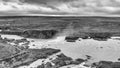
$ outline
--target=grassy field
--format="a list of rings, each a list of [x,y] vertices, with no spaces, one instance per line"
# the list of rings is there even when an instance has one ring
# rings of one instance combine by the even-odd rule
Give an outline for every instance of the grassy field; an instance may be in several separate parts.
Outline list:
[[[120,27],[120,18],[118,17],[47,17],[43,16],[45,17],[37,16],[12,16],[8,17],[0,17],[0,27],[2,28],[3,26],[10,27],[12,29],[41,29],[39,30],[46,29],[51,29],[62,30],[64,29],[66,33],[71,32],[77,31],[84,32],[120,32],[119,29],[120,29],[119,25]]]

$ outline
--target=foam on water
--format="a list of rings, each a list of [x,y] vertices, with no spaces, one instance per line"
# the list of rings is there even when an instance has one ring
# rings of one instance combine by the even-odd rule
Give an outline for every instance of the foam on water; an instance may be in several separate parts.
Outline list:
[[[14,39],[21,39],[24,38],[16,35],[5,35],[1,34],[2,39],[3,38]]]
[[[62,41],[57,41],[57,40],[65,37],[60,37],[56,39],[57,42],[52,43],[50,47],[54,48],[58,48],[62,50],[62,52],[68,56],[69,56],[73,58],[84,58],[85,60],[86,56],[87,55],[92,56],[92,61],[95,61],[93,62],[98,61],[104,60],[109,61],[117,61],[118,58],[120,58],[120,52],[119,54],[120,50],[120,41],[118,40],[109,39],[108,41],[98,41],[91,39],[83,40],[72,43],[70,42],[65,42],[64,40]]]
[[[60,36],[54,39],[49,40],[48,43],[53,43],[62,42],[60,43],[64,42],[65,38],[65,36]]]

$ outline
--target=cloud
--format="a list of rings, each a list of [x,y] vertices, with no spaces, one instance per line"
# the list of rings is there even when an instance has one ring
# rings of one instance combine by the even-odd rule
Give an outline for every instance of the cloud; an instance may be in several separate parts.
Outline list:
[[[3,12],[7,14],[7,13],[12,14],[18,14],[16,13],[25,14],[45,14],[58,15],[56,14],[61,15],[120,15],[120,0],[0,0],[0,13],[4,13]]]
[[[35,5],[34,3],[34,5],[26,3],[22,3],[21,5],[21,3],[11,2],[1,2],[0,5],[0,11],[8,12],[6,11],[12,12],[16,11],[17,12],[24,12],[35,11],[48,12],[48,11],[51,12],[55,10],[51,10],[53,9],[46,6],[40,5]]]

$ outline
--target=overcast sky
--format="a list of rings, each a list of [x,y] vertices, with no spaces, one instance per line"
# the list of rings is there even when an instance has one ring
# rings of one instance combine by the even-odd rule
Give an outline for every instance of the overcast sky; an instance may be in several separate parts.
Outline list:
[[[0,15],[36,15],[34,14],[39,15],[89,15],[87,16],[92,15],[99,15],[97,16],[102,15],[120,15],[120,0],[0,0]]]

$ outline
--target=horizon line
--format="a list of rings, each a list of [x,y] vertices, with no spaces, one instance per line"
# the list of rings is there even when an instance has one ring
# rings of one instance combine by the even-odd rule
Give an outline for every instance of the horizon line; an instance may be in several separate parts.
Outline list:
[[[55,15],[43,14],[23,14],[19,15],[0,15],[0,17],[13,16],[42,16],[45,17],[43,16],[48,17],[46,16],[51,17],[120,17],[120,15]]]

